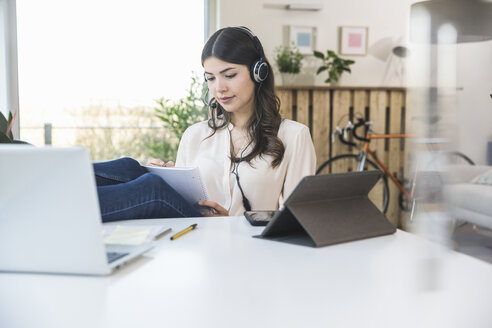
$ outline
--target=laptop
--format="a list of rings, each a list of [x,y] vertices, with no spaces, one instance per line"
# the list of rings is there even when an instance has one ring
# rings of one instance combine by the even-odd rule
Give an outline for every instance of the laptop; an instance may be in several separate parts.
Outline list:
[[[105,245],[103,239],[103,230],[95,181],[90,156],[87,150],[81,147],[65,148],[40,148],[27,145],[0,145],[0,271],[93,275],[108,275],[123,264],[153,248],[148,245],[139,246]]]
[[[371,171],[341,173],[322,175],[307,176],[302,179],[285,202],[283,206],[272,218],[260,235],[254,237],[314,247],[319,247],[396,233],[396,229],[368,197],[368,193],[382,176],[382,171]]]

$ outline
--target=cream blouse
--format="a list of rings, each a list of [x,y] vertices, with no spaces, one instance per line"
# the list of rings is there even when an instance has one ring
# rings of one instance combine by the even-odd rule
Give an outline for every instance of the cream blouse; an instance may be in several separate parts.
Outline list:
[[[271,167],[272,156],[266,155],[253,159],[250,166],[247,162],[239,163],[238,170],[241,187],[253,210],[277,210],[303,177],[315,174],[316,158],[313,143],[311,139],[309,130],[305,125],[291,120],[283,119],[278,132],[278,136],[284,144],[285,150],[282,162],[275,168]],[[184,133],[179,146],[176,162],[176,167],[186,167],[197,166],[199,170],[210,200],[216,202],[229,211],[229,215],[236,216],[243,215],[244,211],[241,194],[236,182],[235,176],[231,173],[230,148],[230,136],[227,128],[219,129],[212,137],[208,138],[212,132],[206,121],[191,125]],[[230,123],[228,128],[232,131],[235,127]]]

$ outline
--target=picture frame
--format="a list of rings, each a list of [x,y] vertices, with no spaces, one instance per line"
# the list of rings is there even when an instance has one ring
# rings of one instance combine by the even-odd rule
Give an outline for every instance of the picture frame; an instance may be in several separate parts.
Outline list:
[[[299,50],[303,55],[313,55],[313,52],[316,47],[316,27],[310,26],[294,26],[290,25],[289,28],[289,36],[288,40],[289,44],[294,44]]]
[[[339,51],[341,55],[351,55],[362,56],[367,55],[368,43],[368,27],[356,26],[341,26],[340,29],[340,42]]]

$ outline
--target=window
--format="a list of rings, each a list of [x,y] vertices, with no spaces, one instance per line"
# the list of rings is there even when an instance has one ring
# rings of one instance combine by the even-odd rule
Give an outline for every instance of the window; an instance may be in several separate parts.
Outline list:
[[[21,113],[21,139],[37,145],[49,142],[56,146],[80,144],[90,149],[94,160],[101,160],[122,156],[145,157],[144,141],[150,138],[166,138],[165,131],[156,128],[161,125],[154,115],[153,106],[158,98],[175,99],[184,97],[191,82],[192,73],[201,74],[200,56],[204,41],[204,0],[176,1],[148,0],[137,1],[121,0],[93,0],[77,1],[55,0],[17,0],[17,16],[19,79],[19,94]]]

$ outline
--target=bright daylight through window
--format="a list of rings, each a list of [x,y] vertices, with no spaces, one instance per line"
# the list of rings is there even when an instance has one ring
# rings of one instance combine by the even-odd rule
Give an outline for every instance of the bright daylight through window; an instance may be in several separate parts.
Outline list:
[[[142,159],[149,155],[149,148],[160,148],[163,141],[177,142],[162,126],[162,121],[157,118],[155,110],[161,99],[177,100],[187,96],[194,76],[201,75],[200,56],[204,41],[204,0],[173,1],[151,0],[134,1],[124,0],[93,0],[77,1],[55,0],[17,0],[17,14],[20,118],[20,139],[36,145],[50,143],[56,146],[82,145],[90,149],[94,161],[127,156]]]

